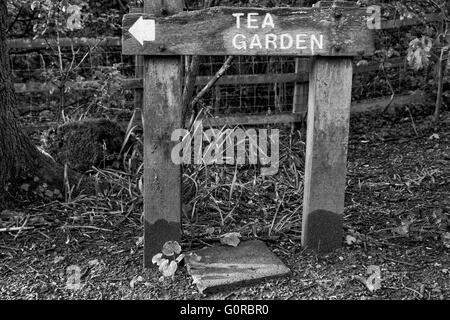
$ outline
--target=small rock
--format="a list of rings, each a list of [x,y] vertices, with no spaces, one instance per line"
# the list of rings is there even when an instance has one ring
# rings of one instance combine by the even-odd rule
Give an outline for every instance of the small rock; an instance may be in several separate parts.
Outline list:
[[[89,266],[95,266],[99,264],[99,260],[97,259],[93,259],[95,260],[91,260],[88,262]]]

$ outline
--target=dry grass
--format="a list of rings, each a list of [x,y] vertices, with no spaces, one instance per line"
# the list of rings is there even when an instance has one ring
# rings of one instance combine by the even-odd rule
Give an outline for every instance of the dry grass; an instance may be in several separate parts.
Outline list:
[[[292,134],[290,126],[280,126],[280,164],[278,175],[262,176],[259,165],[183,165],[183,229],[185,238],[190,239],[201,237],[211,240],[226,232],[234,231],[239,232],[245,237],[256,236],[263,238],[269,238],[289,234],[294,237],[300,236],[303,189],[304,154],[305,146],[301,132],[297,131]],[[75,197],[67,196],[63,202],[56,201],[41,207],[54,212],[71,212],[66,224],[71,225],[80,220],[89,220],[93,226],[106,228],[105,223],[109,227],[116,228],[126,221],[135,225],[142,223],[143,201],[142,195],[143,183],[143,143],[137,127],[129,125],[126,135],[120,169],[103,169],[93,168],[90,172],[102,186],[108,186],[92,196],[82,195]],[[222,128],[219,133],[224,134],[226,128]]]

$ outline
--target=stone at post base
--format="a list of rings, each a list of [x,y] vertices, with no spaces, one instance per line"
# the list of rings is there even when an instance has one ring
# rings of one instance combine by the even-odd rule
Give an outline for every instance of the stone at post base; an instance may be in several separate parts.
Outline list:
[[[225,288],[239,286],[256,282],[259,280],[284,276],[290,274],[290,269],[285,266],[278,257],[273,254],[262,241],[256,240],[242,242],[237,248],[226,246],[218,246],[199,250],[187,255],[185,260],[188,271],[201,293],[212,293]]]

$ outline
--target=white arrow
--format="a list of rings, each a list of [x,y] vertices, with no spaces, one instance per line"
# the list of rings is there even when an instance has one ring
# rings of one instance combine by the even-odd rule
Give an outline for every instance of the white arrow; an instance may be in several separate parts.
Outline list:
[[[155,20],[147,19],[149,20],[145,20],[141,16],[133,25],[129,30],[130,34],[143,46],[145,41],[155,41],[156,37],[156,25]]]

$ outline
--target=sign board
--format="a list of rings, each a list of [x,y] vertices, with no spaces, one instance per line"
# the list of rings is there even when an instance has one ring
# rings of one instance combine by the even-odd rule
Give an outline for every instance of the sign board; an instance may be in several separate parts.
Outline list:
[[[191,12],[185,12],[167,17],[157,17],[147,14],[126,14],[123,23],[123,54],[132,55],[256,55],[319,56],[344,56],[369,55],[373,53],[373,35],[368,26],[369,13],[363,7],[343,10],[334,8],[277,8],[273,9],[218,7]]]
[[[181,203],[182,193],[181,165],[173,162],[170,155],[175,142],[169,141],[170,133],[182,127],[182,73],[183,67],[179,55],[234,55],[315,56],[311,61],[309,80],[308,124],[304,187],[302,245],[321,252],[329,251],[341,246],[342,240],[347,151],[353,69],[352,56],[373,54],[374,48],[373,33],[373,13],[367,8],[339,8],[334,6],[323,8],[277,8],[271,9],[218,7],[192,12],[181,12],[183,0],[145,0],[145,11],[156,14],[129,14],[124,16],[122,46],[124,55],[145,55],[143,80],[144,86],[143,102],[144,130],[144,186],[145,239],[144,266],[152,266],[152,256],[159,252],[166,241],[179,241],[181,237]],[[158,14],[180,12],[163,18]]]

